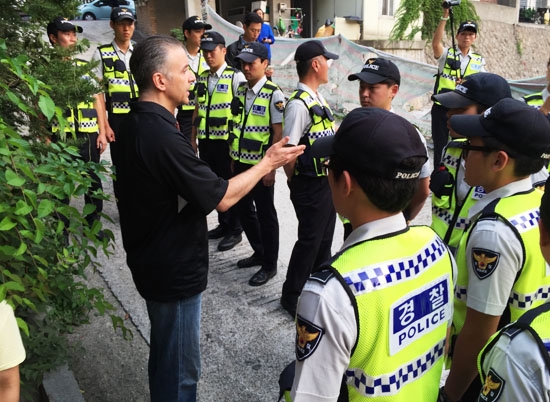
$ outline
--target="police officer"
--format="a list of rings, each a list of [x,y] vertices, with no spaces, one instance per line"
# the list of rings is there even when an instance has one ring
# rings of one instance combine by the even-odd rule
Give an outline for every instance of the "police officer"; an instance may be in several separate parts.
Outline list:
[[[382,58],[370,58],[366,60],[361,72],[348,76],[348,81],[359,80],[359,98],[362,107],[376,107],[391,111],[393,112],[392,103],[399,90],[401,79],[400,73],[398,68],[391,60]],[[431,171],[429,160],[425,162],[419,177],[419,182],[417,191],[410,204],[404,211],[405,218],[409,221],[415,218],[421,210],[429,194],[429,179]],[[417,130],[419,136],[425,145],[425,140],[421,133]]]
[[[534,107],[541,111],[543,114],[548,115],[550,112],[550,102],[549,98],[550,82],[550,58],[547,63],[547,70],[546,75],[547,81],[547,85],[541,92],[537,92],[520,98],[529,105]]]
[[[548,342],[550,338],[550,302],[546,303],[523,314],[517,322],[511,324],[493,336],[478,357],[478,368],[483,386],[477,400],[481,402],[497,401],[504,402],[520,401],[524,400],[546,402],[550,402],[550,360]],[[541,201],[539,226],[540,236],[540,248],[546,261],[550,262],[550,192],[546,192]]]
[[[241,61],[242,70],[247,81],[239,86],[232,109],[234,116],[234,126],[230,140],[230,152],[234,162],[234,174],[240,174],[258,163],[264,156],[269,146],[282,139],[282,125],[284,106],[284,95],[277,85],[268,81],[265,72],[269,62],[267,48],[258,41],[245,45],[237,59]],[[241,224],[253,250],[253,255],[237,262],[239,268],[261,265],[261,269],[253,275],[249,281],[249,285],[254,286],[263,285],[276,274],[279,245],[279,226],[274,201],[275,171],[272,171],[261,180],[248,195],[237,204]]]
[[[469,210],[470,226],[460,241],[456,256],[458,271],[453,320],[454,334],[452,364],[445,386],[441,392],[451,401],[470,401],[477,397],[481,385],[476,374],[476,358],[482,348],[498,328],[516,319],[529,310],[543,303],[548,299],[550,279],[546,264],[538,249],[539,237],[537,223],[542,192],[532,187],[530,175],[540,170],[550,155],[550,123],[547,118],[534,109],[517,100],[507,98],[500,101],[481,115],[457,115],[450,118],[450,128],[469,139],[463,146],[463,156],[465,160],[465,182],[472,186],[483,186],[487,194]]]
[[[438,94],[454,90],[456,84],[460,84],[464,78],[472,74],[484,71],[485,61],[479,53],[474,52],[471,48],[477,37],[478,27],[474,21],[465,21],[460,24],[456,36],[456,47],[443,47],[442,42],[445,26],[450,14],[450,9],[443,7],[443,16],[434,34],[432,45],[434,56],[438,64],[438,69],[433,93]],[[434,145],[434,161],[436,165],[440,162],[444,146],[448,143],[448,134],[446,109],[436,101],[433,105],[431,111],[432,137]]]
[[[310,150],[311,145],[319,138],[334,135],[334,118],[328,104],[319,91],[320,85],[328,83],[329,60],[338,59],[338,55],[330,53],[319,40],[311,40],[301,44],[296,50],[295,55],[296,66],[299,79],[298,87],[291,96],[285,108],[283,128],[283,136],[290,136],[289,144],[306,144],[306,150],[297,161],[284,166],[290,190],[290,197],[294,207],[298,221],[298,237],[291,255],[286,277],[282,290],[281,305],[294,317],[298,297],[304,284],[314,268],[329,258],[334,231],[336,217],[325,172],[322,167],[323,160],[312,156]]]
[[[316,141],[311,148],[314,156],[331,158],[325,165],[336,210],[352,222],[353,231],[337,254],[308,279],[298,303],[296,322],[296,371],[291,393],[294,402],[318,400],[329,401],[367,400],[378,401],[435,401],[443,367],[446,333],[452,317],[453,259],[447,248],[434,231],[427,227],[408,227],[402,213],[415,192],[420,171],[427,158],[426,149],[414,127],[399,115],[377,108],[358,108],[347,114],[335,136]]]
[[[206,23],[197,16],[192,16],[185,20],[182,25],[182,30],[184,37],[184,46],[189,63],[190,68],[196,77],[210,69],[204,58],[200,49],[201,38],[205,31],[212,29],[211,25]],[[193,113],[195,109],[195,97],[194,88],[192,88],[192,94],[188,104],[178,106],[177,119],[179,126],[181,132],[191,139]]]
[[[78,146],[80,158],[85,161],[99,163],[101,153],[107,148],[107,141],[104,133],[100,132],[98,121],[98,110],[102,110],[98,105],[103,95],[99,94],[94,96],[94,102],[81,102],[76,105],[70,105],[66,110],[65,116],[68,124],[62,128],[55,120],[52,125],[53,141],[67,137],[74,138],[79,142]],[[51,44],[66,49],[73,49],[77,42],[77,33],[83,33],[83,27],[73,25],[67,18],[56,17],[47,26],[47,34]],[[103,203],[102,199],[94,196],[95,191],[102,190],[101,178],[91,170],[87,173],[92,177],[92,182],[88,191],[84,196],[85,204],[90,204],[95,207],[94,211],[86,216],[87,223],[91,226],[97,221],[103,209]],[[74,59],[75,65],[82,66],[88,64],[85,60]],[[90,75],[85,75],[82,79],[91,80]],[[98,237],[102,237],[104,232],[99,232]],[[60,218],[68,225],[64,217]],[[59,133],[63,128],[64,134]],[[68,199],[64,202],[69,203]]]
[[[445,146],[441,162],[435,168],[431,178],[430,187],[432,191],[432,222],[431,226],[454,252],[464,232],[469,225],[468,210],[486,194],[482,186],[471,187],[464,180],[464,160],[462,156],[462,148],[466,140],[451,129],[450,133],[452,140]],[[473,115],[482,113],[502,99],[511,97],[511,92],[509,84],[504,78],[492,73],[479,73],[468,77],[452,91],[432,96],[433,100],[438,102],[447,109],[448,118],[454,115]]]
[[[139,94],[138,89],[130,70],[130,60],[134,45],[131,39],[135,29],[135,19],[133,13],[126,7],[117,7],[112,10],[110,18],[110,26],[114,32],[114,38],[112,42],[98,47],[93,59],[100,61],[98,66],[94,71],[95,75],[105,83],[104,97],[100,97],[98,104],[102,110],[99,111],[100,127],[105,134],[107,139],[111,144],[111,156],[112,162],[116,166],[119,156],[116,141],[116,136],[119,126],[130,110],[130,102],[137,100]],[[108,121],[104,116],[107,111]]]
[[[201,42],[201,50],[210,69],[197,77],[196,85],[196,107],[194,112],[191,143],[197,148],[197,138],[200,158],[209,164],[211,169],[222,178],[229,179],[232,175],[228,141],[232,116],[231,111],[231,104],[236,94],[240,83],[247,81],[242,73],[227,65],[225,61],[226,50],[224,37],[215,31],[211,31],[202,35]],[[235,207],[225,212],[218,212],[219,225],[207,233],[210,239],[223,238],[218,245],[218,251],[230,250],[242,241],[242,228]]]

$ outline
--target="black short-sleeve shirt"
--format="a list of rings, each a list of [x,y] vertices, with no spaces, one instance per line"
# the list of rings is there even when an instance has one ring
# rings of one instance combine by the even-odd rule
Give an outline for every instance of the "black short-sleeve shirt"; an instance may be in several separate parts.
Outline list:
[[[176,119],[169,111],[157,103],[140,101],[131,106],[131,111],[122,124],[116,139],[122,156],[120,164],[116,166],[116,178],[115,183],[124,248],[127,254],[127,262],[139,293],[146,299],[163,302],[173,301],[195,295],[206,289],[208,268],[208,248],[206,215],[218,205],[227,190],[228,182],[214,174],[206,163],[197,158],[189,140],[176,127]]]

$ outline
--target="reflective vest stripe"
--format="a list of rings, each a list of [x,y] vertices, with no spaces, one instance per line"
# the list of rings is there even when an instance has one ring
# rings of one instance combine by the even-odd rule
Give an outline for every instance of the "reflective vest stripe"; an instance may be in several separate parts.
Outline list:
[[[445,348],[445,338],[435,345],[426,353],[421,356],[402,365],[392,372],[377,376],[369,376],[362,370],[358,368],[346,370],[345,376],[348,385],[356,387],[359,393],[367,397],[382,397],[397,394],[403,386],[420,378],[434,366],[443,356]]]
[[[439,237],[435,236],[432,242],[415,254],[402,260],[396,260],[383,262],[372,266],[362,267],[358,269],[342,275],[354,295],[358,296],[362,294],[383,289],[397,283],[405,278],[411,278],[420,274],[432,264],[448,252],[444,243]]]
[[[544,103],[542,92],[537,92],[539,93],[534,93],[523,97],[524,101],[530,106],[534,107],[539,110]]]

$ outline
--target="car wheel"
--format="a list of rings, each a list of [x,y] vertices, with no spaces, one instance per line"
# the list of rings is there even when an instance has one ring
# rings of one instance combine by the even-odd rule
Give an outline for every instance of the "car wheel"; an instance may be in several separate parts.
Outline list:
[[[88,12],[83,15],[83,20],[92,21],[92,20],[96,20],[96,18],[94,14]]]

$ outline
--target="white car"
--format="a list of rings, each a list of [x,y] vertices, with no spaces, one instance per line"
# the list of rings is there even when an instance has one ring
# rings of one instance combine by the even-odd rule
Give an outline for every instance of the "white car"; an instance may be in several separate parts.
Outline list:
[[[110,15],[112,10],[111,4],[114,2],[107,0],[97,0],[86,4],[82,4],[78,6],[76,19],[88,20],[105,19],[110,19]],[[135,5],[134,0],[118,0],[119,7],[127,7],[133,14],[135,18],[136,16]]]

